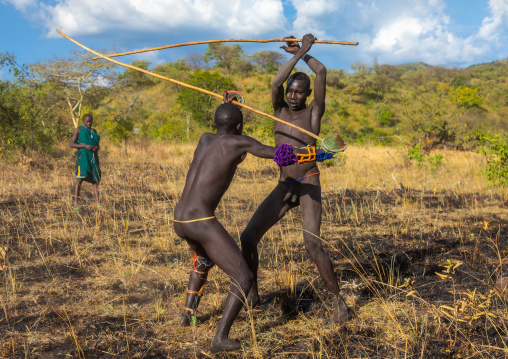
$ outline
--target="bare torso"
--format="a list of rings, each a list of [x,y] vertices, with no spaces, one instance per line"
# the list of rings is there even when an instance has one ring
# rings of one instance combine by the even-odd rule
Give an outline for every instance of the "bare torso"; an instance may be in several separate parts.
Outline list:
[[[277,147],[283,144],[289,144],[297,148],[302,148],[308,145],[315,146],[316,140],[312,137],[298,130],[284,124],[277,122],[275,124],[275,142]],[[313,103],[312,103],[302,111],[297,113],[291,113],[288,107],[283,107],[277,115],[277,117],[285,121],[307,130],[313,132],[311,118],[313,107]],[[316,162],[311,162],[299,165],[293,165],[285,167],[280,167],[280,180],[295,180],[319,171]]]
[[[190,166],[185,185],[181,198],[175,209],[175,219],[182,220],[190,220],[212,216],[220,201],[223,195],[228,188],[232,180],[238,164],[245,158],[245,153],[239,151],[235,144],[235,138],[242,136],[228,134],[218,135],[209,133],[205,133],[201,138],[195,151],[193,160]]]

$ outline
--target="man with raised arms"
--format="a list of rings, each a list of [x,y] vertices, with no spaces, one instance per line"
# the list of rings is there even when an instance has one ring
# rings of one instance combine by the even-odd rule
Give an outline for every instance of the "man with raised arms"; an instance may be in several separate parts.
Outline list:
[[[322,212],[319,172],[316,161],[296,166],[292,165],[280,168],[280,180],[276,187],[261,204],[254,214],[241,236],[242,252],[254,277],[254,282],[248,294],[248,303],[254,307],[259,303],[257,276],[259,261],[257,245],[263,235],[291,209],[300,205],[303,221],[303,234],[305,247],[315,263],[327,288],[334,296],[334,309],[333,320],[337,323],[342,323],[350,319],[352,314],[341,295],[339,287],[330,258],[323,248],[320,237],[321,216]],[[320,131],[321,119],[325,110],[326,80],[326,67],[307,53],[316,39],[311,33],[302,38],[302,47],[296,42],[288,42],[286,46],[281,46],[286,52],[295,55],[281,67],[273,80],[271,95],[275,116],[318,135]],[[284,124],[275,122],[275,145],[289,144],[296,148],[316,145],[316,140],[312,137]],[[307,106],[306,101],[311,92],[309,78],[305,73],[297,72],[290,76],[293,69],[301,58],[316,75],[314,87],[314,100]],[[286,91],[282,85],[287,79]]]

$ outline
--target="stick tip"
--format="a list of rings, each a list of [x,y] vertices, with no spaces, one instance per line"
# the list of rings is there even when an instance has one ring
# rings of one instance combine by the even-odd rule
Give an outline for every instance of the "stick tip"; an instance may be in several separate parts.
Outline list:
[[[341,148],[345,147],[346,144],[345,143],[342,138],[341,138],[339,134],[335,133],[335,135],[337,139],[337,141],[340,147]]]

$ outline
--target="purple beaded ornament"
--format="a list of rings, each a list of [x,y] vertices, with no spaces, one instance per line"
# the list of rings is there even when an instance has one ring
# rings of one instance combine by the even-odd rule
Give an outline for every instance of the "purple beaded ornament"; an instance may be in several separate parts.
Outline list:
[[[286,166],[296,164],[298,161],[297,157],[293,150],[293,146],[288,144],[281,144],[277,149],[274,157],[274,161],[276,162],[278,166]]]

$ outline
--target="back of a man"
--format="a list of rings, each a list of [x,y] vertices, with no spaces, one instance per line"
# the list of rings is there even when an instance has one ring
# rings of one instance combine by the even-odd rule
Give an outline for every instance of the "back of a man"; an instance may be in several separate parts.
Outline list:
[[[239,163],[245,158],[246,152],[262,158],[274,158],[276,151],[275,147],[266,146],[247,136],[242,136],[243,118],[240,109],[234,105],[227,103],[220,106],[216,112],[215,123],[217,130],[216,134],[207,133],[202,136],[196,149],[187,177],[185,186],[181,198],[174,210],[174,229],[178,236],[186,240],[195,253],[193,270],[189,280],[188,295],[182,318],[181,325],[188,325],[197,307],[209,271],[216,263],[231,279],[232,285],[226,301],[223,315],[210,348],[212,353],[239,349],[241,344],[227,337],[234,320],[244,304],[244,300],[253,281],[253,276],[237,244],[217,219],[214,213],[222,197],[229,186]]]
[[[185,186],[179,203],[175,209],[175,217],[186,219],[181,216],[196,218],[205,217],[213,214],[220,200],[230,184],[236,171],[237,166],[245,157],[245,152],[239,148],[237,138],[241,135],[229,134],[217,134],[205,133],[201,138],[195,151],[193,160],[189,169]]]

